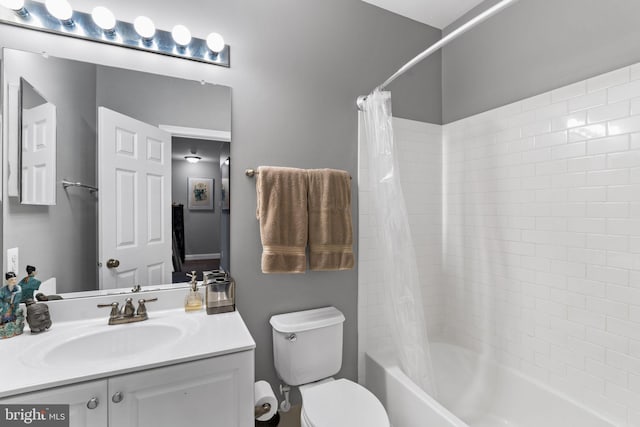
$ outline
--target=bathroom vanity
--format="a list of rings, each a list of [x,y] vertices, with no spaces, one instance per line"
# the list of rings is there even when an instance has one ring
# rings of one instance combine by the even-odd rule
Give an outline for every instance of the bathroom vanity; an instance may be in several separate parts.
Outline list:
[[[107,325],[107,313],[95,308],[101,317],[58,322],[46,333],[33,335],[26,331],[23,335],[2,341],[3,354],[13,354],[12,369],[5,373],[0,384],[0,404],[70,404],[70,426],[106,427],[111,426],[143,426],[180,425],[187,421],[192,426],[248,427],[253,425],[254,342],[238,312],[207,316],[205,312],[187,313],[181,308],[149,310],[149,319],[142,322],[120,325]],[[101,298],[85,298],[74,303],[94,305]],[[76,307],[77,312],[84,312],[86,308]]]

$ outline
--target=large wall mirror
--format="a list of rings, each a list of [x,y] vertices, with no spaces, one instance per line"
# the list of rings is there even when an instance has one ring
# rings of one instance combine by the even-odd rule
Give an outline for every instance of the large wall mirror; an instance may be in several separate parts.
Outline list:
[[[198,271],[229,267],[231,88],[49,56],[5,48],[2,53],[3,123],[3,252],[8,257],[2,261],[5,273],[16,260],[18,278],[26,276],[25,266],[32,265],[49,293],[53,290],[67,298],[95,294],[127,291],[139,284],[143,290],[166,286],[178,286],[188,280],[185,273],[193,269]],[[25,150],[33,145],[26,138],[34,132],[24,126],[32,120],[20,107],[35,108],[42,103],[53,107],[53,154],[47,153],[55,173],[49,177],[25,171]],[[44,203],[30,203],[30,198],[46,194]],[[25,192],[24,182],[29,182],[32,193]]]

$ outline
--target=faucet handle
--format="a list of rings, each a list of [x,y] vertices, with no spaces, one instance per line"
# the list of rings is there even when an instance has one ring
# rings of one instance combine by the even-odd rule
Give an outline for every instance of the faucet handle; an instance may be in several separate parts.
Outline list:
[[[135,313],[135,309],[132,300],[134,299],[130,298],[126,298],[124,307],[122,308],[122,312],[121,314],[125,317],[133,317]]]
[[[153,302],[158,300],[157,296],[156,298],[144,299],[139,299],[138,302],[138,307],[136,313],[139,316],[145,316],[147,315],[147,311],[145,303],[148,302]]]
[[[119,313],[119,303],[117,302],[111,302],[113,303],[105,304],[97,304],[98,309],[99,308],[106,308],[111,307],[110,318],[114,318],[118,317]]]

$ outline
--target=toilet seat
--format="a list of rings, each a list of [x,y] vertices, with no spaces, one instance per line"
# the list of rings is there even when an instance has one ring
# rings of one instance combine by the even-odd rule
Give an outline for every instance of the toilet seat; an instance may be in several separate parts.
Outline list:
[[[368,390],[358,384],[345,379],[339,379],[334,381],[325,382],[318,385],[301,388],[302,400],[303,400],[301,416],[304,425],[311,427],[352,427],[356,426],[377,427],[389,427],[389,421],[385,409],[377,398]]]

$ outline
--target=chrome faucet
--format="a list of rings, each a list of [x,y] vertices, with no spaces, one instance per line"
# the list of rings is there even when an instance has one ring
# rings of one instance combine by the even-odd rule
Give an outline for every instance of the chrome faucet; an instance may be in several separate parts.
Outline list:
[[[98,304],[97,307],[102,308],[107,307],[111,308],[108,324],[113,325],[137,322],[147,320],[148,316],[145,303],[150,302],[157,301],[157,298],[143,299],[138,300],[138,306],[137,310],[134,308],[133,299],[128,297],[125,301],[125,304],[120,310],[118,301],[108,304]]]

